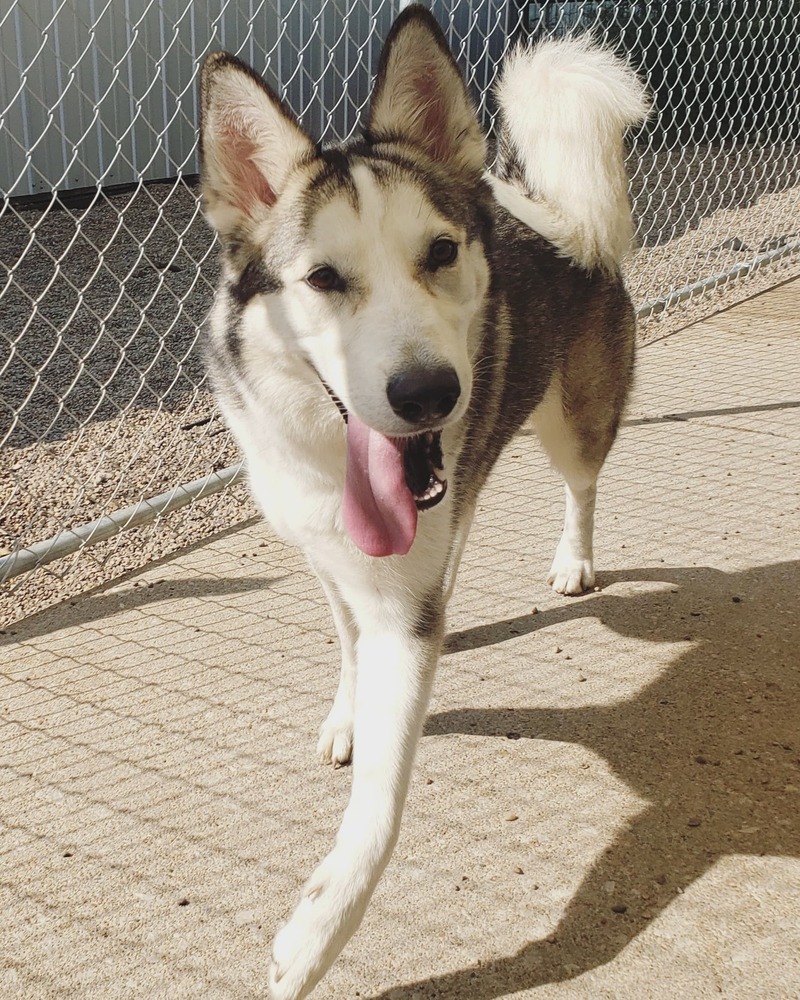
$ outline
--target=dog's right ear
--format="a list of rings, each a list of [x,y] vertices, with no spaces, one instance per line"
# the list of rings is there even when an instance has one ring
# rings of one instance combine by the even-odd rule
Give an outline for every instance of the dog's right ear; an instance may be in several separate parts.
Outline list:
[[[211,224],[222,237],[248,230],[265,217],[281,193],[292,167],[301,160],[313,155],[316,147],[291,114],[263,80],[245,64],[229,53],[219,52],[207,57],[202,68],[200,141],[202,190],[206,214]]]

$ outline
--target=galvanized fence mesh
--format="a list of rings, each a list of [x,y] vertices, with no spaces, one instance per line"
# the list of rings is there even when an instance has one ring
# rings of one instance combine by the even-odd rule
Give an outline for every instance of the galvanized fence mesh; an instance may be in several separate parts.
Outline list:
[[[235,486],[237,454],[212,405],[197,351],[198,332],[211,304],[217,271],[216,250],[197,202],[197,73],[205,53],[223,48],[238,53],[266,76],[317,137],[327,140],[345,138],[357,129],[382,40],[402,5],[401,0],[124,0],[13,0],[0,17],[0,425],[0,582],[0,625],[228,526],[253,513],[242,487]],[[431,5],[467,74],[486,127],[492,131],[491,85],[507,48],[517,40],[590,29],[627,53],[652,88],[656,113],[632,140],[629,160],[639,245],[627,267],[645,338],[658,335],[800,271],[800,131],[797,96],[800,79],[800,14],[794,0],[693,0],[523,3],[504,0],[435,0]]]

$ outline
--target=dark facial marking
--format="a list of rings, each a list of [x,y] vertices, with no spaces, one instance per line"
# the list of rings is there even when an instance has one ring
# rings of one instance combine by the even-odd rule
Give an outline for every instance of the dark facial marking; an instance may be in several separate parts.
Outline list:
[[[336,173],[343,179],[349,178],[350,164],[348,153],[340,147],[325,148],[327,149],[319,148],[317,155],[318,159],[324,163],[328,167],[327,174]]]
[[[235,401],[238,406],[242,404],[242,395],[236,380],[236,363],[237,354],[231,355],[231,342],[238,324],[230,324],[233,335],[229,332],[225,339],[225,350],[211,336],[206,336],[203,345],[203,351],[206,365],[210,373],[215,390]]]
[[[239,332],[241,315],[246,305],[258,294],[266,295],[280,291],[283,286],[279,278],[270,272],[263,261],[251,259],[245,265],[238,278],[227,283],[226,288],[231,306],[230,317],[225,339],[228,353],[234,359],[238,359],[241,351],[241,342]]]
[[[468,243],[476,237],[483,238],[485,229],[483,220],[490,211],[492,196],[487,184],[479,177],[473,183],[455,182],[434,164],[424,159],[415,158],[415,150],[409,148],[407,154],[396,146],[390,147],[382,144],[374,147],[363,144],[354,147],[354,151],[361,150],[361,156],[370,168],[378,183],[389,189],[401,181],[407,181],[421,189],[427,199],[442,217],[451,220],[466,232]]]
[[[357,190],[350,172],[351,166],[350,158],[346,150],[338,147],[327,149],[320,149],[315,160],[316,172],[310,180],[305,190],[303,208],[306,225],[312,214],[319,209],[324,202],[338,195],[344,194],[356,210],[358,206]]]
[[[228,290],[232,300],[239,308],[244,307],[256,294],[270,294],[281,290],[282,284],[279,278],[268,271],[263,261],[259,260],[250,260],[245,266],[237,280],[229,283]]]

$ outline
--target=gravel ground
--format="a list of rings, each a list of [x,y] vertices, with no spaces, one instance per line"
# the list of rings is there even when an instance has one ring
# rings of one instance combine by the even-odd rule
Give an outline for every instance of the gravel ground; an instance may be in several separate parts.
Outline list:
[[[106,197],[87,207],[47,211],[6,209],[0,217],[0,261],[9,278],[0,289],[0,367],[3,379],[0,440],[5,442],[0,477],[0,552],[11,551],[236,462],[236,450],[213,408],[197,350],[197,331],[211,304],[217,273],[216,254],[192,187],[179,181]],[[735,148],[722,151],[700,148],[631,155],[632,189],[641,245],[628,262],[628,280],[636,304],[647,302],[800,238],[800,163],[794,148]],[[27,575],[5,586],[0,594],[0,623],[11,622],[156,559],[256,513],[241,485]],[[641,325],[641,342],[657,339],[800,273],[800,261],[795,254],[753,275],[673,308]]]

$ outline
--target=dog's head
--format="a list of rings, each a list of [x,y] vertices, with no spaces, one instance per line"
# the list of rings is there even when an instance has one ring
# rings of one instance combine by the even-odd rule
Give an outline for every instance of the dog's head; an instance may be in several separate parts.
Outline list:
[[[398,17],[384,47],[363,138],[342,147],[320,150],[256,73],[225,52],[209,57],[203,69],[201,139],[204,199],[208,218],[223,240],[227,289],[240,308],[258,299],[270,330],[262,332],[266,365],[268,341],[304,358],[346,409],[354,438],[361,432],[364,448],[380,449],[381,438],[405,453],[405,478],[418,510],[438,502],[443,491],[435,469],[440,457],[438,433],[466,413],[488,281],[486,246],[491,226],[491,196],[483,181],[485,144],[461,75],[434,18],[418,6]],[[260,333],[249,324],[242,335],[257,341]],[[258,359],[258,342],[245,345],[251,359]]]

